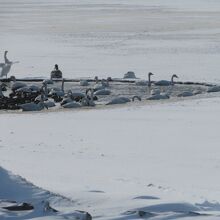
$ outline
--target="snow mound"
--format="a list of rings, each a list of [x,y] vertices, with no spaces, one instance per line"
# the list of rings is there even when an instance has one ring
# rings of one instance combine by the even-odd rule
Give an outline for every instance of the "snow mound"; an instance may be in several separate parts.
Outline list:
[[[83,220],[88,220],[93,219],[89,213],[82,211],[74,211],[66,213],[67,212],[57,211],[60,209],[68,207],[70,208],[74,206],[74,202],[64,197],[52,193],[43,189],[37,187],[32,184],[21,177],[13,174],[0,167],[0,204],[0,219],[36,219],[65,219],[67,218]],[[52,208],[51,206],[55,207],[57,208]]]

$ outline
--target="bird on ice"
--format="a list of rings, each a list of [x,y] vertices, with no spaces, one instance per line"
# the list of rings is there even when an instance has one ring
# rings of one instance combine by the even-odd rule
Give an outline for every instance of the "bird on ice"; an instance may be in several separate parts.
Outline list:
[[[6,76],[7,79],[7,76],[11,69],[11,66],[16,63],[20,63],[18,61],[14,62],[10,61],[7,57],[7,55],[8,51],[5,51],[4,54],[4,61],[5,61],[4,63],[0,63],[0,69],[1,67],[0,76],[1,78],[5,76]]]

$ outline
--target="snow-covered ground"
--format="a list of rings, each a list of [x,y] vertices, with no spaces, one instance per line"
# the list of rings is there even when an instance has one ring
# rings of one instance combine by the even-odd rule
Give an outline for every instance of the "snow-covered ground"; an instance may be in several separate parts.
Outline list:
[[[190,219],[218,219],[220,212],[220,199],[219,173],[220,153],[219,149],[220,111],[220,95],[216,93],[205,98],[185,99],[173,102],[169,101],[126,105],[114,108],[74,110],[60,112],[18,113],[0,112],[0,167],[0,199],[6,199],[37,204],[42,200],[50,200],[55,207],[66,214],[55,216],[59,219],[76,217],[74,210],[83,210],[88,212],[96,219],[139,219],[142,212],[126,212],[130,211],[148,211],[141,217],[155,219],[175,219],[179,218]],[[0,21],[1,27],[0,44],[1,54],[7,48],[11,60],[20,60],[19,64],[14,65],[11,74],[17,76],[48,76],[54,64],[58,62],[66,77],[98,76],[103,77],[109,76],[120,77],[129,70],[135,71],[139,77],[146,77],[149,71],[155,72],[155,79],[169,78],[172,73],[178,74],[182,80],[204,81],[220,83],[219,68],[220,3],[216,0],[182,0],[140,0],[136,1],[122,0],[68,1],[48,0],[44,1],[24,0],[0,0]],[[5,170],[21,176],[34,184],[29,189],[30,184]],[[0,219],[11,216],[2,210],[0,204]],[[26,219],[44,216],[37,213],[19,219]],[[200,216],[204,212],[211,215]]]
[[[220,109],[220,98],[211,98],[177,102],[173,104],[169,103],[146,105],[135,107],[134,105],[115,109],[71,111],[65,112],[26,114],[12,114],[4,113],[0,115],[1,124],[5,126],[1,130],[1,152],[0,157],[2,166],[26,178],[38,186],[67,197],[78,202],[74,209],[86,210],[94,216],[115,217],[124,212],[133,209],[156,204],[187,202],[192,204],[205,202],[216,203],[220,195],[219,178],[219,126],[220,122],[217,116]],[[147,196],[145,199],[133,199],[139,196]],[[149,195],[159,199],[147,199]]]

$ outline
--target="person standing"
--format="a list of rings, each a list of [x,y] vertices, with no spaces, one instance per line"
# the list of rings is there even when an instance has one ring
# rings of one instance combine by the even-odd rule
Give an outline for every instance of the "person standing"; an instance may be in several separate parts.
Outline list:
[[[51,79],[56,78],[62,78],[62,73],[59,69],[58,65],[56,63],[53,71],[51,71]]]

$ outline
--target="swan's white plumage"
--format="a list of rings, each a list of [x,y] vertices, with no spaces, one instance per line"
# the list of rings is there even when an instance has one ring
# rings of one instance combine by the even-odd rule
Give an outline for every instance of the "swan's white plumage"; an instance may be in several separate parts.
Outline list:
[[[106,104],[106,105],[119,104],[123,104],[131,101],[130,100],[130,99],[126,97],[117,97],[111,100],[111,101]]]
[[[81,107],[81,104],[77,102],[73,101],[67,103],[61,106],[65,107],[63,108],[77,108]]]
[[[110,95],[111,91],[106,89],[103,89],[99,90],[95,92],[94,91],[94,95]]]
[[[163,93],[159,94],[153,95],[147,98],[147,100],[158,100],[169,99],[170,98],[168,94],[164,94]]]

